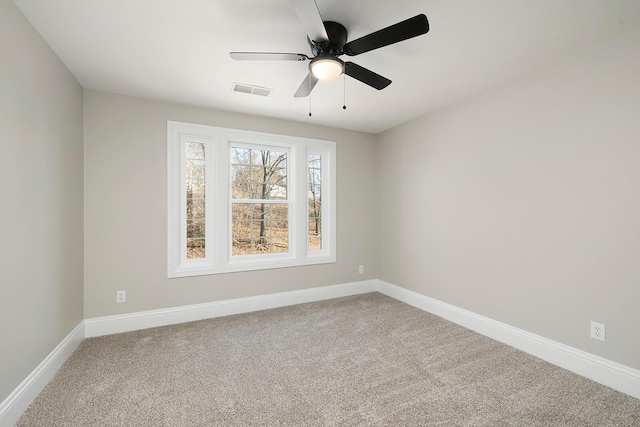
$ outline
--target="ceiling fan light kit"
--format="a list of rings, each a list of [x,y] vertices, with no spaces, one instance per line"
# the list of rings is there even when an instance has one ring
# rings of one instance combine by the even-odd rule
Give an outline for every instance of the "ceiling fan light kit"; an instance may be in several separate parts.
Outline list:
[[[343,73],[344,67],[344,62],[336,57],[327,56],[327,57],[318,56],[312,60],[309,65],[309,69],[314,76],[320,80],[332,80],[338,77]]]
[[[352,62],[345,62],[338,58],[340,55],[354,56],[424,34],[429,31],[429,22],[423,13],[347,43],[348,34],[345,27],[337,22],[323,21],[314,0],[289,0],[304,27],[313,56],[312,58],[300,53],[231,52],[230,56],[237,60],[266,60],[299,61],[311,60],[308,74],[296,92],[294,97],[305,97],[309,95],[319,80],[333,80],[343,73],[376,89],[381,90],[391,84],[391,80]]]

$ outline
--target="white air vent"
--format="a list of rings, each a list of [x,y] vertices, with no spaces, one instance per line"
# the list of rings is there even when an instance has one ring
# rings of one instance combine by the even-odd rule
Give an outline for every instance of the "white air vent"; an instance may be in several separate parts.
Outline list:
[[[271,93],[272,89],[246,84],[238,83],[234,83],[232,90],[238,92],[252,94],[266,97]]]

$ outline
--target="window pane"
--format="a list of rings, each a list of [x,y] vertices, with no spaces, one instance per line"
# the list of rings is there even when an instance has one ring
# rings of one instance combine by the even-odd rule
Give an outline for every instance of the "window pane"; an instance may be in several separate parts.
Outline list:
[[[187,239],[193,238],[204,239],[205,237],[205,220],[187,220]]]
[[[322,217],[321,201],[322,185],[322,156],[318,154],[308,154],[308,176],[309,181],[308,196],[308,211],[309,215],[308,234],[308,250],[322,250],[322,229],[321,225]]]
[[[199,219],[204,220],[205,216],[205,202],[204,198],[187,198],[187,219]]]
[[[205,258],[205,239],[187,239],[187,259],[196,259]]]
[[[203,143],[196,143],[190,142],[186,144],[186,201],[187,237],[186,242],[187,248],[187,259],[196,259],[205,257],[205,162],[205,147]]]
[[[278,151],[231,147],[231,188],[232,198],[237,199],[287,200],[287,153]]]
[[[320,230],[321,232],[321,223],[319,219],[309,219],[308,240],[308,250],[321,250],[322,248],[321,235]]]
[[[232,203],[232,255],[241,255],[271,253],[284,253],[289,251],[288,240],[288,204],[276,203]]]
[[[187,150],[186,155],[187,159],[200,160],[205,160],[205,148],[203,143],[196,143],[190,142],[192,143],[187,143]]]

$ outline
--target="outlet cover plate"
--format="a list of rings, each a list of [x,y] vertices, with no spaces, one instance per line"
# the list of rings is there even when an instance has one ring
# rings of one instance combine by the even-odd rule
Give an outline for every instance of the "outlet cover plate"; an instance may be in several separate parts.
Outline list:
[[[122,303],[126,302],[126,291],[122,290],[123,291],[117,291],[116,296],[116,303]]]
[[[605,326],[606,325],[591,321],[591,330],[590,337],[597,340],[604,341],[605,341]]]

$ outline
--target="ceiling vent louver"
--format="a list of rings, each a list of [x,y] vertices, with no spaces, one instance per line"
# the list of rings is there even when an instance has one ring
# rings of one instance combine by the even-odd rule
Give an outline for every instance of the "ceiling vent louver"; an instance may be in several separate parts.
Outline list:
[[[266,97],[271,93],[272,89],[246,84],[238,83],[234,83],[232,89],[234,92],[238,92],[256,95]]]

